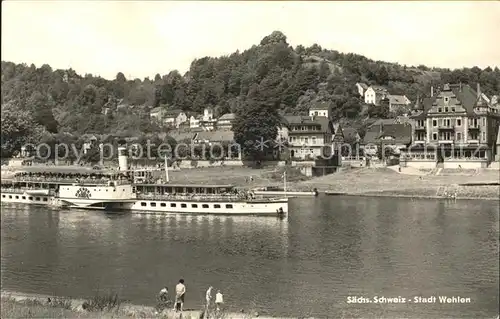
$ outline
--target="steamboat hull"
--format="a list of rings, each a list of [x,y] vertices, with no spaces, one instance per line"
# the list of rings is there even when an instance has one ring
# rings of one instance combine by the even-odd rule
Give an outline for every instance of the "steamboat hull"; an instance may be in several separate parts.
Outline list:
[[[162,200],[142,199],[120,200],[98,199],[61,198],[49,195],[32,195],[25,192],[14,192],[2,191],[1,196],[2,203],[54,206],[94,210],[117,211],[124,211],[141,214],[169,214],[171,213],[213,215],[243,215],[266,216],[274,216],[288,213],[288,198],[244,201],[236,201],[212,200],[208,201],[198,200]]]
[[[288,213],[288,199],[278,199],[280,200],[258,201],[201,201],[192,201],[146,200],[138,200],[132,203],[107,203],[107,209],[112,210],[123,210],[130,211],[134,213],[149,214],[167,214],[171,213],[182,214],[224,215],[248,215],[271,216],[275,216],[279,213],[284,214]]]

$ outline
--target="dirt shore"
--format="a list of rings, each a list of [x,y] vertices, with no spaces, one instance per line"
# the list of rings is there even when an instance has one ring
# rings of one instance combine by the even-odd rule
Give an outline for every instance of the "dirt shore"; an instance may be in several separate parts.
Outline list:
[[[478,186],[461,186],[461,184],[474,183],[498,183],[500,176],[498,171],[492,170],[443,170],[439,176],[423,171],[421,175],[400,173],[388,168],[373,169],[369,168],[361,168],[316,178],[298,184],[301,185],[311,185],[321,191],[327,190],[334,192],[345,193],[349,195],[368,196],[437,198],[471,199],[493,199],[498,200],[500,192],[500,186],[496,185]]]

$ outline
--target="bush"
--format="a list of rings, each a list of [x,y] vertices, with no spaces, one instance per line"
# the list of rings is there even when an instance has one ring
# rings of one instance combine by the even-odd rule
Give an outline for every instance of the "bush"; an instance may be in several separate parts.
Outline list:
[[[120,299],[117,294],[110,294],[106,295],[97,295],[91,298],[84,302],[82,306],[84,310],[91,311],[99,311],[110,310],[121,307],[120,306],[124,300]]]

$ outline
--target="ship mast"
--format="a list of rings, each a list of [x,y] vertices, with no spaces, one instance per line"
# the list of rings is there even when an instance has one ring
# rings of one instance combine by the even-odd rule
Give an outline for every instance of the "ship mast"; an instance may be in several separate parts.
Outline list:
[[[287,189],[286,176],[286,170],[285,170],[283,175],[284,183],[284,195],[286,196]]]
[[[169,182],[169,178],[168,165],[168,159],[166,155],[165,156],[165,174],[166,182]]]

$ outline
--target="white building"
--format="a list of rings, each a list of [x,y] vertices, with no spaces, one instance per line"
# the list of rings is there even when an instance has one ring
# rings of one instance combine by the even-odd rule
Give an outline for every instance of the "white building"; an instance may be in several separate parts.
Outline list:
[[[371,86],[366,90],[365,95],[365,104],[380,105],[380,101],[388,96],[388,90],[381,86]]]

